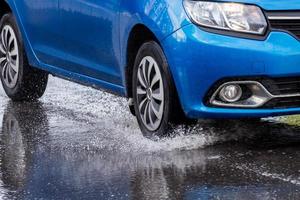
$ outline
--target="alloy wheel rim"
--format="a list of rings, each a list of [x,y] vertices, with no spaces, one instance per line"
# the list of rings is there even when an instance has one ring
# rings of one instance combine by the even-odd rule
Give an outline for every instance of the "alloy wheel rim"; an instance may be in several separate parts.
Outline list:
[[[2,77],[3,80],[6,86],[10,88],[14,88],[16,86],[18,78],[19,70],[19,56],[18,45],[16,35],[14,31],[11,26],[7,25],[6,25],[2,28],[1,32],[0,49],[0,66]]]
[[[139,114],[145,127],[150,131],[154,131],[158,129],[161,124],[163,118],[164,104],[164,92],[163,81],[161,73],[158,65],[154,58],[150,56],[147,56],[142,59],[138,69],[137,84],[137,92],[136,90],[139,112]]]

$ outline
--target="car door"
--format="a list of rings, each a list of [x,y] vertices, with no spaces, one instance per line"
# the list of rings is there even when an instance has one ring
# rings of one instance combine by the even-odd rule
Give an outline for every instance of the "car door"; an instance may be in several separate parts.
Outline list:
[[[28,39],[33,50],[38,59],[42,62],[50,65],[54,65],[58,64],[59,60],[59,54],[57,54],[57,50],[59,49],[61,44],[60,37],[61,32],[60,27],[60,19],[58,5],[58,0],[24,0],[20,1],[16,1],[15,4],[19,12],[20,18],[22,20],[22,24],[25,30],[27,39]]]
[[[120,0],[59,0],[59,5],[61,12],[61,17],[63,38],[63,45],[62,49],[64,56],[64,62],[61,63],[61,66],[66,69],[86,76],[98,79],[121,86],[121,79],[118,58],[120,53],[119,42],[119,10]]]

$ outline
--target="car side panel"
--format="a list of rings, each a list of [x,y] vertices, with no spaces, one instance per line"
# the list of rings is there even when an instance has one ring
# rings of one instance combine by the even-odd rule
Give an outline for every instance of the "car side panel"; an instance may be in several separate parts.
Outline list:
[[[76,72],[60,67],[57,62],[54,51],[48,51],[54,53],[54,54],[52,59],[44,59],[45,61],[38,59],[42,48],[35,48],[44,45],[38,44],[32,38],[32,33],[27,30],[28,17],[33,20],[32,16],[34,14],[24,11],[23,4],[16,1],[16,6],[13,0],[7,0],[11,6],[14,13],[17,17],[19,25],[23,36],[27,54],[31,65],[45,70],[55,75],[98,88],[102,88],[108,91],[122,95],[127,95],[126,86],[126,78],[125,73],[127,65],[127,46],[130,33],[135,25],[142,24],[149,28],[154,33],[158,40],[162,41],[171,34],[182,27],[191,23],[183,10],[182,1],[166,0],[121,0],[120,5],[119,23],[112,25],[118,27],[107,27],[115,30],[111,40],[117,41],[119,40],[119,44],[112,44],[110,53],[116,54],[116,72],[119,73],[121,84],[116,84],[112,82],[93,77],[88,75]],[[46,46],[54,45],[53,49],[60,49],[59,45],[55,48],[55,41],[49,41],[54,39],[52,38],[48,38],[51,32],[44,34],[45,39],[44,43],[47,42]],[[49,21],[45,24],[40,25],[46,29],[48,24],[54,23]],[[45,4],[43,10],[47,13],[47,8]],[[37,2],[33,0],[24,0],[27,1],[32,1]],[[25,12],[28,16],[24,16]]]
[[[109,82],[114,84],[121,85],[121,79],[118,60],[119,56],[119,12],[120,0],[59,0],[60,4],[59,6],[61,14],[62,30],[62,35],[60,41],[62,45],[58,52],[61,56],[61,62],[58,64],[65,69],[81,74]]]
[[[16,1],[12,0],[5,0],[10,7],[12,11],[15,16],[22,35],[22,37],[24,44],[29,63],[32,66],[47,71],[55,76],[70,80],[78,83],[107,91],[118,95],[125,96],[125,89],[122,85],[116,84],[82,74],[70,71],[71,70],[64,69],[57,64],[57,62],[60,62],[58,54],[56,58],[49,61],[43,62],[37,55],[38,52],[34,48],[34,44],[31,39],[27,31],[26,22],[23,17],[24,13],[23,12],[23,8]],[[51,51],[52,53],[55,51]],[[56,15],[59,16],[61,15]],[[55,48],[58,49],[60,48]],[[118,50],[119,52],[119,47]]]
[[[57,55],[53,54],[53,49],[59,48],[59,43],[57,42],[60,36],[60,20],[58,6],[58,0],[45,0],[41,1],[31,0],[24,0],[20,1],[15,1],[15,7],[18,12],[19,18],[22,23],[24,31],[38,60],[41,62],[49,64],[55,64],[55,60],[57,59]]]

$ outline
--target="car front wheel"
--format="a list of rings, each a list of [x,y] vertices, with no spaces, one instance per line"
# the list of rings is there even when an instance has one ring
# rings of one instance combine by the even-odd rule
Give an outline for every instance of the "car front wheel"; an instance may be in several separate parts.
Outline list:
[[[142,45],[138,52],[135,62],[133,73],[133,103],[136,116],[140,127],[143,133],[146,137],[160,136],[166,136],[171,129],[171,123],[179,116],[184,114],[179,103],[176,91],[166,58],[160,46],[156,42],[152,41]]]

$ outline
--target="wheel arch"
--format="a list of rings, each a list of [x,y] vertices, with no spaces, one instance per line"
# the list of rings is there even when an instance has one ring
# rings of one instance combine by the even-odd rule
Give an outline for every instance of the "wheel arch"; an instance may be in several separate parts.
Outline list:
[[[126,66],[125,73],[126,85],[127,97],[130,98],[132,97],[132,76],[135,59],[138,52],[138,51],[143,44],[150,41],[154,41],[158,43],[160,46],[160,42],[156,35],[146,26],[142,24],[136,24],[131,30],[128,39],[126,51]]]
[[[7,13],[12,12],[12,10],[10,4],[7,2],[9,1],[3,0],[1,1],[0,2],[0,19]]]
[[[120,56],[120,70],[122,73],[123,84],[127,97],[131,98],[131,73],[134,62],[131,60],[136,57],[137,49],[141,45],[140,41],[146,42],[150,39],[154,40],[161,46],[164,51],[163,44],[164,39],[182,27],[191,23],[189,19],[185,13],[182,1],[166,0],[133,0],[129,3],[125,0],[121,0],[120,7],[120,45],[121,49]],[[134,40],[132,36],[136,36],[137,34],[140,40],[135,43],[133,43]],[[133,44],[138,44],[136,48],[130,48]],[[138,35],[139,32],[146,33]]]

